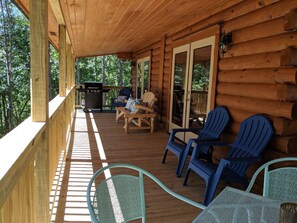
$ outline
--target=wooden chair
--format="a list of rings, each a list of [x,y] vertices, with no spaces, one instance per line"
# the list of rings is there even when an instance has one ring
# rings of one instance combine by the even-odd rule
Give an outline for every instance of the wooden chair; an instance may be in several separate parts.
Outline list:
[[[151,134],[154,130],[154,120],[156,116],[156,114],[154,111],[153,107],[157,99],[153,93],[151,92],[147,92],[142,96],[141,100],[141,104],[134,103],[133,105],[133,109],[132,111],[127,109],[127,107],[117,107],[116,110],[116,122],[118,123],[120,118],[124,116],[125,123],[124,130],[125,128],[125,133],[128,133],[129,129],[150,129]],[[130,124],[134,124],[131,127]]]

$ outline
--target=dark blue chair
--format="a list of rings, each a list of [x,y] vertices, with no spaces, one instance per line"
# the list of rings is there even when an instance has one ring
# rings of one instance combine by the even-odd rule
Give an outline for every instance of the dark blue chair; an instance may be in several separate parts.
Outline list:
[[[186,184],[191,170],[203,178],[206,182],[206,186],[204,204],[207,205],[211,202],[214,196],[218,183],[220,179],[235,183],[240,183],[246,188],[249,183],[246,173],[247,169],[251,164],[260,160],[261,154],[262,152],[269,142],[273,135],[273,128],[268,119],[260,115],[253,115],[241,123],[239,132],[233,144],[230,145],[231,149],[228,154],[227,157],[220,160],[219,164],[210,163],[200,159],[199,155],[200,149],[206,146],[226,146],[229,144],[225,142],[196,142],[196,144],[189,164],[187,170],[184,182],[184,186]]]
[[[165,149],[163,158],[162,163],[165,163],[166,158],[168,150],[174,153],[178,158],[178,162],[176,170],[176,174],[178,177],[181,176],[187,157],[191,153],[193,149],[192,144],[196,141],[203,141],[208,140],[215,141],[219,141],[222,133],[225,128],[230,121],[230,117],[228,112],[225,107],[216,107],[215,109],[208,113],[207,119],[203,128],[197,129],[186,129],[182,128],[176,129],[172,129],[172,131],[167,145]],[[175,135],[179,132],[193,132],[198,134],[198,138],[194,138],[189,140],[187,144],[175,140]],[[200,154],[200,157],[207,160],[208,162],[212,162],[212,148],[209,146],[204,146],[199,150]]]
[[[124,100],[129,98],[131,94],[131,92],[130,88],[124,88],[120,90],[118,96],[120,97],[116,98],[112,98],[111,105],[111,107],[125,107],[126,103]],[[122,100],[119,100],[120,99]]]

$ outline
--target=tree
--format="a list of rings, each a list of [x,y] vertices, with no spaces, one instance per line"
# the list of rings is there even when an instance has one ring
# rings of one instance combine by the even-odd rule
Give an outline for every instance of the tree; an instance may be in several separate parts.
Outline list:
[[[30,89],[29,85],[30,81],[29,70],[30,69],[29,62],[29,22],[9,0],[0,0],[0,80],[0,96],[1,100],[0,107],[0,136],[1,136],[8,132],[30,115]]]
[[[50,96],[50,100],[57,96],[59,92],[59,54],[57,50],[50,44],[49,45],[49,74],[50,78],[49,79],[50,85],[49,90]]]
[[[101,82],[105,85],[114,86],[130,86],[131,70],[131,66],[130,61],[121,61],[114,55],[107,55],[105,56],[101,56],[94,58],[80,58],[76,60],[76,66],[77,84],[81,84],[87,81],[96,81]]]

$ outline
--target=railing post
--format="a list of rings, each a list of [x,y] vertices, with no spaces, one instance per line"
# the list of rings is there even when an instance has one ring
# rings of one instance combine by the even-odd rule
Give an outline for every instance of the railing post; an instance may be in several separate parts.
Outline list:
[[[31,71],[31,113],[33,122],[44,122],[48,123],[49,104],[48,93],[49,92],[48,85],[48,9],[48,0],[30,0],[30,47],[31,57],[30,61]],[[34,182],[33,187],[34,197],[33,208],[34,217],[35,222],[50,222],[49,213],[49,148],[48,129],[47,127],[42,136],[39,143],[38,141],[34,164]]]
[[[67,56],[67,90],[70,90],[72,86],[72,60],[71,45],[69,44],[68,43],[66,49],[67,53],[66,52]]]
[[[59,25],[59,96],[64,97],[66,96],[66,29],[65,25]]]

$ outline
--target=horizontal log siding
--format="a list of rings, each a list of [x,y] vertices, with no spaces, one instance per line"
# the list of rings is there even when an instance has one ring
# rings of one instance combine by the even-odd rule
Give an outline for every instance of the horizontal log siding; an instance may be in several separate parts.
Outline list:
[[[283,55],[288,47],[297,47],[297,31],[284,31],[285,19],[285,15],[296,7],[297,1],[277,1],[271,4],[243,14],[239,17],[225,21],[223,31],[233,33],[233,43],[231,49],[220,59],[219,64],[216,104],[228,106],[233,121],[229,131],[229,135],[235,136],[239,129],[240,122],[252,114],[261,113],[267,115],[272,122],[275,130],[276,135],[271,142],[265,153],[265,161],[278,157],[297,154],[296,148],[297,144],[297,133],[296,126],[297,122],[296,91],[297,87],[296,82],[296,78],[297,68],[293,66],[282,66]]]
[[[247,0],[235,5],[202,21],[197,18],[189,22],[189,26],[175,33],[167,33],[165,40],[165,46],[163,74],[158,74],[160,62],[160,47],[150,47],[153,56],[152,65],[151,90],[158,90],[154,87],[159,81],[158,75],[163,75],[162,120],[167,128],[169,119],[172,53],[173,48],[180,44],[185,43],[202,31],[221,22],[224,23],[222,31],[234,33],[232,46],[224,56],[219,59],[216,92],[216,105],[223,105],[228,107],[233,121],[224,137],[225,139],[234,140],[239,129],[240,123],[249,116],[258,113],[266,114],[272,122],[275,130],[275,135],[269,147],[264,153],[264,161],[288,155],[297,155],[297,68],[294,64],[284,66],[284,55],[289,57],[285,60],[295,62],[297,58],[290,58],[290,54],[295,56],[291,49],[297,48],[297,34],[296,29],[285,30],[287,15],[296,8],[297,0],[265,0],[261,1]],[[214,156],[217,160],[226,155],[227,150],[215,151]]]

